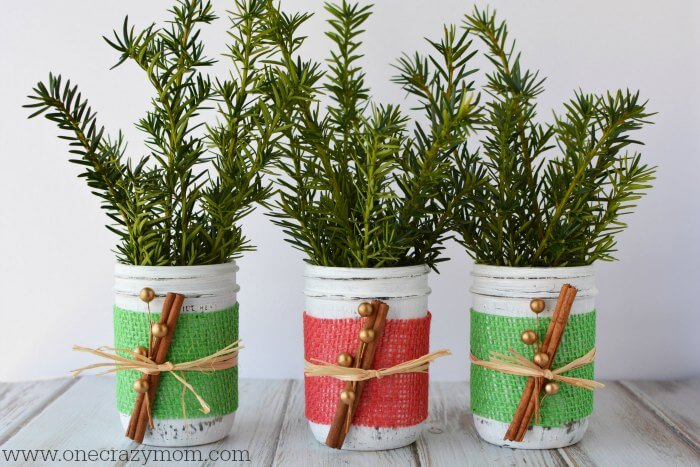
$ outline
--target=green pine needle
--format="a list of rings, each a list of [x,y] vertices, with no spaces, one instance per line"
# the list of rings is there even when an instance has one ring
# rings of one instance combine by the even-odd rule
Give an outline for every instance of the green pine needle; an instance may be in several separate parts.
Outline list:
[[[308,262],[318,265],[348,267],[383,267],[420,264],[436,265],[440,260],[444,242],[449,238],[456,204],[474,188],[475,178],[462,176],[455,169],[456,160],[468,165],[469,155],[459,148],[476,122],[478,97],[473,95],[469,77],[474,71],[468,64],[474,53],[466,35],[453,26],[446,27],[440,41],[429,41],[433,52],[430,56],[406,55],[398,61],[395,82],[418,100],[426,123],[412,123],[400,108],[371,101],[360,62],[363,28],[371,13],[370,7],[345,2],[327,5],[329,31],[325,34],[334,42],[325,71],[321,63],[303,60],[297,52],[304,40],[297,30],[308,20],[309,15],[278,12],[272,19],[271,27],[279,53],[270,72],[268,95],[287,126],[279,146],[282,156],[277,164],[284,175],[278,180],[279,195],[271,215],[287,236],[287,241],[305,253]]]
[[[115,139],[107,138],[104,128],[97,124],[95,113],[74,85],[53,74],[34,88],[28,108],[35,109],[30,118],[43,114],[62,130],[61,138],[67,140],[75,159],[70,161],[84,167],[81,176],[98,197],[112,222],[107,228],[119,237],[117,252],[119,262],[137,265],[187,265],[224,263],[251,248],[238,225],[240,220],[271,195],[272,187],[261,178],[275,157],[275,143],[281,127],[261,97],[265,74],[265,60],[271,55],[271,44],[266,26],[267,4],[264,0],[236,0],[229,30],[230,43],[227,58],[237,73],[228,79],[212,81],[202,70],[215,62],[205,56],[199,28],[216,20],[211,3],[203,0],[180,0],[170,11],[172,18],[162,27],[151,25],[139,31],[125,19],[121,30],[104,40],[120,54],[116,66],[132,61],[140,68],[153,88],[152,108],[135,124],[145,135],[147,153],[134,164],[124,155],[125,147],[121,134]],[[203,126],[201,114],[213,109],[218,113],[217,124]]]
[[[651,115],[637,93],[621,90],[600,95],[577,92],[572,100],[564,104],[565,113],[556,116],[553,124],[541,124],[536,121],[536,98],[543,90],[543,82],[538,73],[523,69],[514,42],[509,41],[506,23],[497,21],[494,13],[477,9],[465,19],[465,31],[471,36],[478,37],[487,49],[486,55],[495,70],[487,75],[486,92],[492,99],[485,104],[479,129],[482,136],[479,157],[469,166],[463,166],[461,172],[465,177],[474,176],[483,181],[474,196],[465,198],[459,207],[455,227],[469,253],[480,263],[507,266],[547,267],[588,265],[597,260],[614,260],[615,238],[626,226],[619,218],[631,212],[654,178],[655,168],[642,163],[638,152],[628,152],[628,146],[643,144],[632,139],[629,133],[641,129]],[[560,156],[549,155],[554,148],[559,148]]]

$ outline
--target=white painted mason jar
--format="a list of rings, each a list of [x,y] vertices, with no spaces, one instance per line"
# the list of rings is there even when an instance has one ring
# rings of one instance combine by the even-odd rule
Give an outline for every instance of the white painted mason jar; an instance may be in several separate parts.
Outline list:
[[[381,352],[391,347],[403,359],[410,355],[416,358],[429,352],[429,327],[428,298],[430,291],[428,284],[429,269],[426,265],[385,268],[344,268],[307,265],[305,273],[305,355],[308,360],[315,357],[334,363],[338,354],[344,351],[354,355],[357,348],[357,334],[361,327],[358,309],[360,303],[378,299],[389,305],[387,324],[377,349],[374,368],[383,356],[387,359],[387,352]],[[356,416],[343,444],[343,449],[365,451],[395,449],[413,443],[418,437],[427,414],[428,395],[427,390],[428,375],[415,373],[410,375],[396,375],[368,381],[363,392]],[[317,403],[323,405],[322,410],[326,415],[335,411],[339,393],[344,384],[330,377],[305,377],[306,413],[312,433],[320,443],[325,443],[331,419],[313,421]],[[374,396],[380,391],[399,405],[395,407],[380,407],[400,419],[402,410],[411,411],[418,407],[421,413],[411,412],[415,423],[396,425],[374,421],[374,410],[380,402]],[[399,402],[400,394],[390,392],[394,385],[399,383],[413,387],[416,391]],[[414,332],[420,336],[412,341],[399,340],[401,332]],[[322,339],[325,349],[317,349],[316,339]],[[388,366],[401,362],[392,360],[383,362]]]
[[[132,349],[141,345],[147,347],[149,324],[149,307],[139,297],[140,290],[147,286],[154,290],[156,297],[150,304],[151,320],[157,321],[167,292],[182,293],[185,297],[167,359],[175,363],[194,360],[207,356],[238,339],[238,313],[236,273],[238,269],[234,261],[226,264],[191,266],[138,266],[119,264],[115,266],[114,307],[115,347]],[[182,447],[199,445],[218,441],[231,433],[238,402],[237,368],[211,372],[182,372],[186,379],[212,408],[209,414],[203,415],[194,396],[190,392],[185,393],[186,413],[181,409],[182,386],[170,373],[162,373],[152,410],[154,428],[146,431],[144,444],[156,446]],[[133,383],[141,374],[134,371],[117,372],[117,403],[123,427],[127,429],[136,397],[132,389]]]
[[[506,353],[511,347],[531,359],[535,349],[522,343],[520,337],[523,330],[534,329],[542,339],[552,315],[562,285],[569,284],[578,289],[564,336],[551,368],[557,368],[585,354],[595,346],[595,297],[597,293],[593,266],[552,268],[530,268],[490,266],[476,264],[473,273],[470,346],[472,353],[480,359],[488,360],[490,351]],[[558,394],[544,397],[540,407],[540,422],[531,424],[522,442],[507,441],[503,439],[521,396],[527,378],[500,373],[471,364],[471,403],[475,427],[481,438],[495,445],[526,449],[551,449],[565,447],[579,442],[588,428],[588,416],[592,412],[593,396],[592,391],[560,383]],[[571,376],[593,378],[593,364],[566,373]],[[546,305],[545,310],[537,316],[529,309],[532,299],[543,299]]]

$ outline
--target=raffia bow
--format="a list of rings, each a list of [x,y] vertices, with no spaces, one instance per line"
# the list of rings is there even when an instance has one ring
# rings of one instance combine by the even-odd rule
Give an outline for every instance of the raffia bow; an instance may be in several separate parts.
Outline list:
[[[320,364],[315,364],[305,360],[305,375],[313,377],[327,376],[335,378],[342,381],[353,381],[357,382],[373,379],[380,379],[387,376],[398,374],[426,372],[430,364],[438,358],[451,355],[449,350],[443,349],[425,355],[416,359],[410,360],[385,369],[366,369],[350,367],[345,367],[313,359]]]
[[[89,353],[111,361],[107,362],[88,365],[72,371],[73,378],[79,376],[82,372],[93,369],[109,367],[109,369],[97,374],[102,375],[114,373],[121,371],[133,370],[140,371],[145,374],[170,373],[183,385],[182,405],[184,418],[187,419],[184,410],[184,394],[187,389],[195,396],[200,406],[200,410],[206,415],[211,411],[210,407],[190,383],[188,383],[183,375],[176,372],[181,371],[196,371],[201,372],[225,370],[237,366],[238,362],[238,352],[244,347],[239,345],[241,340],[237,340],[220,350],[208,356],[192,361],[180,363],[165,362],[159,365],[152,360],[129,349],[122,349],[110,347],[101,347],[94,349],[77,346],[73,346],[74,351]],[[122,357],[115,353],[118,351],[130,354],[134,359]]]
[[[561,374],[589,364],[593,362],[595,357],[596,349],[594,348],[588,353],[557,369],[553,370],[542,368],[537,365],[513,349],[509,349],[510,355],[503,354],[495,351],[490,352],[491,358],[487,361],[482,360],[470,353],[470,359],[472,363],[483,367],[489,369],[513,375],[548,379],[562,382],[574,386],[590,390],[605,387],[602,383],[587,379],[565,376]]]
[[[565,376],[561,374],[584,366],[594,362],[596,349],[594,348],[588,353],[557,369],[553,370],[540,367],[513,349],[509,349],[511,356],[494,351],[490,352],[491,358],[487,361],[482,360],[470,353],[470,361],[475,364],[491,370],[513,375],[537,378],[537,391],[539,395],[542,379],[559,381],[577,387],[589,390],[603,388],[604,384],[588,379]],[[539,421],[540,401],[538,396],[535,400],[535,419]]]

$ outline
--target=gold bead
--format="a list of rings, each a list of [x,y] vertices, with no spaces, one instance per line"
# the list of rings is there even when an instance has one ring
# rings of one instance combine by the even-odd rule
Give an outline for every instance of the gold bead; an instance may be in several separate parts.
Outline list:
[[[359,338],[362,342],[367,343],[368,343],[372,342],[375,338],[375,333],[373,329],[362,329],[359,334]]]
[[[545,385],[544,389],[547,395],[554,395],[558,393],[559,389],[559,387],[558,383],[554,381],[550,381]]]
[[[530,308],[533,313],[538,314],[544,311],[546,306],[545,302],[543,299],[537,298],[530,301]]]
[[[136,393],[143,394],[149,391],[149,383],[146,379],[142,378],[143,379],[138,379],[134,382],[133,387],[133,388]]]
[[[532,330],[526,330],[522,332],[521,337],[522,342],[527,345],[531,345],[537,342],[538,341],[538,337],[536,333]]]
[[[549,355],[543,352],[539,352],[535,354],[533,358],[533,362],[542,368],[546,367],[549,363]]]
[[[144,357],[147,357],[148,353],[148,349],[146,347],[142,346],[138,346],[138,347],[134,349],[134,353],[135,353]]]
[[[362,317],[368,317],[372,315],[374,310],[372,304],[368,302],[364,302],[359,305],[358,310],[358,314]]]
[[[165,337],[168,333],[168,326],[162,323],[153,323],[151,327],[151,331],[152,335],[158,338],[160,338]]]
[[[154,290],[148,287],[146,287],[140,290],[139,296],[142,301],[146,303],[150,303],[155,298],[155,294]]]
[[[340,366],[344,367],[348,367],[352,366],[353,362],[353,358],[349,353],[345,352],[339,354],[337,358],[337,362]]]
[[[343,403],[347,405],[348,405],[352,404],[355,400],[356,396],[354,391],[350,390],[342,390],[340,394],[340,398]]]

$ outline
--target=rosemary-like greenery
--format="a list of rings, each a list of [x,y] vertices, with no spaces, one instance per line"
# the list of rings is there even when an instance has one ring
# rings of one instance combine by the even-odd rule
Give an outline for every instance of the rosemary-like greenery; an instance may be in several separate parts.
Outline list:
[[[406,55],[396,63],[397,75],[394,80],[416,99],[425,121],[412,123],[399,106],[381,104],[372,100],[361,65],[361,35],[371,7],[343,2],[339,4],[326,4],[325,8],[330,17],[326,34],[333,44],[325,69],[321,63],[299,57],[298,52],[305,39],[298,32],[310,15],[275,12],[270,24],[278,54],[271,71],[269,95],[285,124],[284,139],[280,141],[280,160],[279,197],[272,213],[273,221],[282,228],[293,246],[305,253],[308,262],[316,265],[346,267],[382,267],[423,264],[433,267],[441,260],[442,243],[449,237],[456,205],[473,189],[474,179],[456,171],[455,160],[463,156],[459,149],[476,121],[477,103],[472,92],[470,60],[474,54],[466,33],[453,26],[447,26],[440,41],[430,41],[431,55]]]
[[[479,132],[482,136],[480,149],[468,165],[461,166],[465,176],[475,176],[483,181],[472,195],[464,198],[458,209],[456,228],[466,249],[480,263],[507,266],[547,267],[588,265],[597,260],[614,260],[615,236],[627,226],[620,218],[631,212],[654,178],[655,168],[643,163],[640,154],[631,148],[642,143],[631,138],[631,133],[641,128],[651,115],[637,92],[621,91],[599,95],[579,92],[565,104],[563,115],[555,115],[553,124],[540,124],[536,118],[536,97],[543,92],[543,80],[537,73],[523,68],[514,41],[509,41],[506,23],[498,21],[494,12],[476,9],[466,17],[464,29],[471,36],[478,37],[485,46],[485,53],[494,70],[486,76],[485,93],[491,98],[484,104]],[[561,151],[559,155],[549,156],[554,149]]]
[[[236,0],[231,14],[230,41],[227,56],[234,70],[227,79],[212,79],[202,71],[216,62],[205,56],[199,28],[216,20],[210,1],[180,0],[170,11],[172,18],[162,27],[152,25],[138,31],[125,19],[121,30],[104,40],[120,54],[116,67],[127,61],[136,64],[144,73],[154,92],[152,107],[135,125],[145,134],[147,153],[135,162],[125,156],[126,146],[121,133],[111,138],[97,122],[96,115],[75,84],[51,73],[47,82],[39,82],[30,96],[33,117],[43,114],[63,131],[60,137],[68,141],[73,162],[83,167],[82,177],[102,202],[102,206],[113,223],[107,227],[120,238],[116,253],[120,262],[137,265],[187,265],[223,263],[251,248],[238,223],[258,203],[264,203],[273,190],[261,177],[274,157],[274,144],[279,125],[259,95],[264,79],[264,62],[271,52],[266,30],[267,3],[263,0]],[[218,116],[215,124],[206,125],[201,112],[215,108]]]

